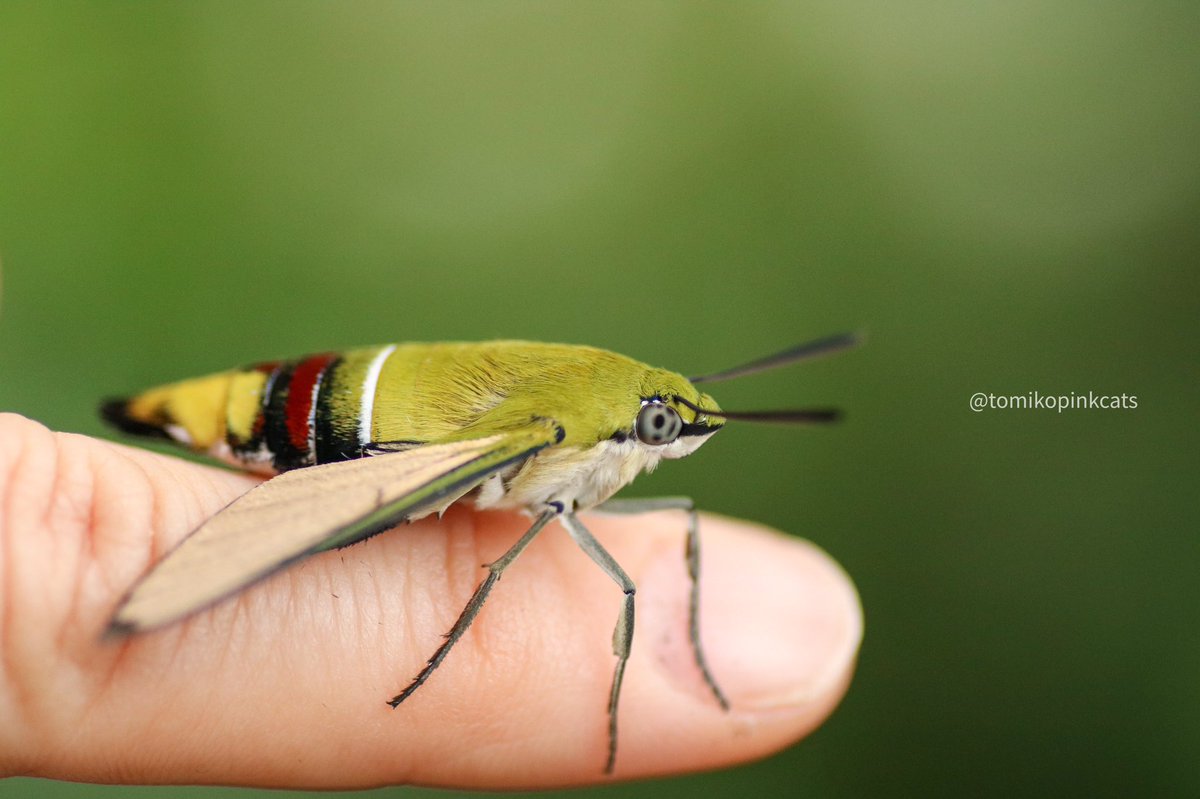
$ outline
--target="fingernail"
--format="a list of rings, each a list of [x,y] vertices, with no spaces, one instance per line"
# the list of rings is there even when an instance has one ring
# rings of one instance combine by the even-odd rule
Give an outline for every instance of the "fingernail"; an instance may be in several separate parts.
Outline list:
[[[803,706],[828,698],[831,692],[840,691],[855,660],[862,637],[863,621],[858,595],[846,574],[828,555],[810,543],[754,526],[708,517],[702,531],[701,591],[701,641],[714,677],[736,711],[759,710]],[[709,694],[693,658],[686,630],[686,595],[655,623],[677,627],[673,634],[665,629],[654,636],[658,664],[673,673],[672,682],[691,693]],[[651,569],[666,583],[679,586],[680,581],[666,577],[667,571],[681,569],[678,553],[661,553]],[[643,585],[656,577],[646,574]]]

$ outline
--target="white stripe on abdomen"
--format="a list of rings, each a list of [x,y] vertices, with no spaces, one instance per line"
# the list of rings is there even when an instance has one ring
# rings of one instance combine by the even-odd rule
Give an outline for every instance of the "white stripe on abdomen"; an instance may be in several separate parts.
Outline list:
[[[374,357],[369,366],[363,383],[360,402],[359,425],[359,443],[362,447],[372,442],[374,402],[379,379],[384,364],[397,347],[393,344],[385,347]]]

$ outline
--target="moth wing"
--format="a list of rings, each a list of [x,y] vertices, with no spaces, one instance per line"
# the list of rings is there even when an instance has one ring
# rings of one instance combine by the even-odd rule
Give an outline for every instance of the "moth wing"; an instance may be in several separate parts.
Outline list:
[[[519,431],[448,443],[430,444],[403,451],[285,472],[253,488],[197,528],[135,584],[116,611],[108,629],[110,634],[137,632],[165,625],[212,605],[309,554],[358,541],[408,519],[443,507],[500,471],[561,440],[561,429],[549,422],[539,422]]]

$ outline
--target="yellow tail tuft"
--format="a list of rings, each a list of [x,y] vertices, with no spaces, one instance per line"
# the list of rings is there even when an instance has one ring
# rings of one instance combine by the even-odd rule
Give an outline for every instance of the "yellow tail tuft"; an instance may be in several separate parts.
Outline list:
[[[199,451],[207,451],[224,437],[226,410],[231,372],[180,382],[153,389],[133,397],[107,400],[100,405],[101,417],[119,430],[134,435],[171,440]]]

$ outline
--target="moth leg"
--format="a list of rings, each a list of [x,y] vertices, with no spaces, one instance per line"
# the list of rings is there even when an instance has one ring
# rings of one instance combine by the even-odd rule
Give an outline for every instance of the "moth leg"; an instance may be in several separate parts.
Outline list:
[[[487,566],[489,573],[476,589],[442,643],[433,654],[422,669],[406,688],[387,703],[394,708],[414,693],[443,661],[452,647],[462,636],[478,614],[490,592],[505,570],[522,552],[546,524],[557,515],[556,510],[547,510],[536,519],[530,529],[506,552],[498,559]]]
[[[704,680],[721,708],[728,712],[730,704],[711,673],[701,644],[699,628],[700,560],[700,547],[698,514],[691,499],[686,497],[665,497],[644,499],[611,499],[593,509],[599,512],[617,514],[637,514],[665,510],[684,510],[689,514],[685,550],[685,556],[690,583],[689,602],[689,637],[695,660]]]
[[[572,512],[566,511],[559,516],[563,525],[576,543],[621,589],[624,595],[624,604],[613,633],[613,651],[617,658],[608,704],[609,726],[609,749],[604,773],[611,774],[614,768],[617,742],[617,709],[625,668],[630,654],[633,634],[636,586],[616,561],[588,531]]]

